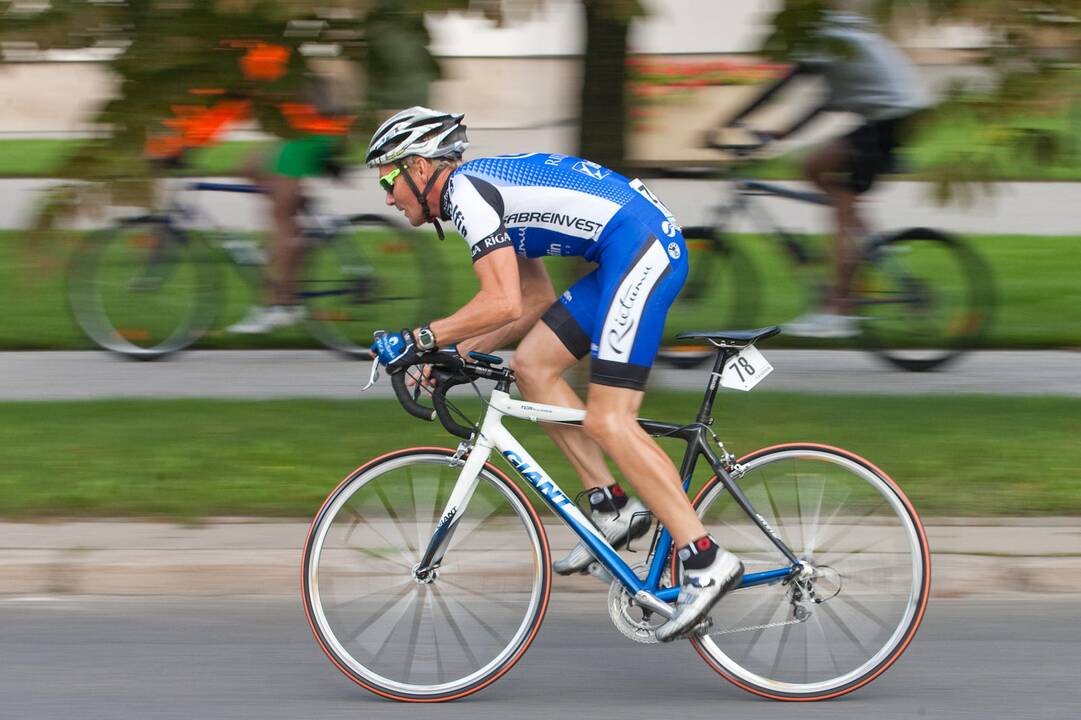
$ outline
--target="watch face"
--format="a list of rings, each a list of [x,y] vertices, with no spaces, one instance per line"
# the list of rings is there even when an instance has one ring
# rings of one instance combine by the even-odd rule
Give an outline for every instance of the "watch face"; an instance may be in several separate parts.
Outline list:
[[[435,346],[435,339],[434,335],[429,328],[425,327],[418,330],[416,338],[417,343],[420,348],[426,350],[433,349]]]

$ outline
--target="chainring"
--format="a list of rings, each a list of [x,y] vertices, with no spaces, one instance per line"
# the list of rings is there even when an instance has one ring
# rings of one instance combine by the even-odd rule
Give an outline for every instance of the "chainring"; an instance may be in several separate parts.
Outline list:
[[[643,644],[655,644],[659,642],[656,637],[656,629],[668,620],[661,615],[648,611],[636,603],[631,595],[618,579],[611,581],[608,594],[608,609],[613,623],[620,632],[630,639]],[[648,569],[647,563],[641,563],[631,567],[640,578]],[[662,577],[662,583],[669,579],[669,570],[666,569]]]

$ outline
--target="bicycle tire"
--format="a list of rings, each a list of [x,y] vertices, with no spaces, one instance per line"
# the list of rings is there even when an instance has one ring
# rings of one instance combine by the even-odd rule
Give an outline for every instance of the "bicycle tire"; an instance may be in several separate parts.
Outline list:
[[[67,301],[74,321],[87,337],[100,348],[134,359],[154,360],[189,347],[213,326],[221,306],[222,290],[220,266],[207,245],[195,236],[183,232],[159,217],[148,216],[120,222],[111,228],[88,235],[74,251],[67,273]]]
[[[956,236],[927,228],[911,228],[891,235],[874,246],[871,257],[860,266],[855,281],[856,308],[862,317],[860,343],[888,364],[908,371],[919,372],[935,370],[953,361],[965,352],[978,346],[993,316],[994,288],[991,272],[980,256]]]
[[[721,330],[753,326],[759,304],[759,286],[756,269],[745,251],[719,228],[693,226],[682,229],[689,255],[689,276],[670,313],[681,326],[688,325],[688,329]],[[712,346],[688,345],[664,345],[657,356],[673,367],[685,369],[697,367],[714,356]],[[699,323],[703,317],[709,317],[710,327],[689,327],[689,323]]]
[[[698,654],[717,672],[738,687],[765,698],[790,701],[812,701],[838,697],[868,684],[893,664],[910,643],[922,620],[930,590],[930,557],[926,537],[916,511],[895,482],[874,465],[852,453],[825,445],[791,444],[761,449],[739,460],[746,472],[738,481],[759,512],[799,558],[816,568],[816,577],[810,585],[822,602],[809,601],[810,608],[801,621],[795,601],[812,597],[805,586],[790,582],[731,591],[712,612],[716,625],[707,635],[690,638]],[[695,497],[694,507],[718,542],[740,556],[748,572],[786,566],[789,562],[729,495],[723,483],[714,476]]]
[[[543,525],[523,493],[490,463],[483,466],[475,493],[461,516],[436,578],[429,584],[415,579],[412,572],[432,533],[460,470],[449,448],[409,448],[384,455],[355,470],[329,496],[311,524],[303,554],[302,601],[316,641],[337,668],[360,686],[390,700],[435,703],[461,698],[480,690],[506,673],[527,650],[544,619],[551,587],[550,553]]]
[[[307,329],[314,338],[327,347],[351,357],[368,359],[374,331],[418,326],[446,313],[448,285],[438,249],[423,246],[429,239],[425,234],[408,231],[389,219],[378,215],[358,215],[349,219],[349,223],[329,238],[313,237],[298,285],[298,296],[307,308]]]

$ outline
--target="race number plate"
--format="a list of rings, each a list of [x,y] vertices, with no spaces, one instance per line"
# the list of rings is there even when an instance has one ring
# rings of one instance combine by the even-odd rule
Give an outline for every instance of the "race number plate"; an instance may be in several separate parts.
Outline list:
[[[749,345],[727,361],[721,376],[721,385],[727,388],[745,391],[749,391],[771,373],[773,368],[758,349],[754,345]]]

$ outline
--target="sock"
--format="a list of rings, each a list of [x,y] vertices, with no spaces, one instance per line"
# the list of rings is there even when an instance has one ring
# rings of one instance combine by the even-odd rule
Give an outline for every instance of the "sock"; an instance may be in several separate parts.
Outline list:
[[[588,496],[592,511],[611,513],[617,512],[627,505],[628,499],[623,489],[617,482],[607,487],[591,490]]]
[[[684,569],[691,570],[701,570],[712,564],[716,558],[719,547],[713,538],[707,534],[678,549],[678,556],[682,562]]]

